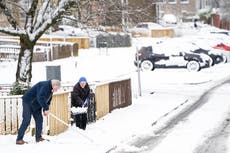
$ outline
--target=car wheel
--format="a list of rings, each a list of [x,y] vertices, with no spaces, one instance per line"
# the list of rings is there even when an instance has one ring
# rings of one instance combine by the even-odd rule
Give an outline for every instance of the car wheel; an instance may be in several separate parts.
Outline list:
[[[225,62],[223,57],[222,56],[218,56],[216,57],[215,58],[215,64],[224,63]]]
[[[223,63],[227,63],[228,61],[228,60],[227,56],[223,55]]]
[[[200,70],[200,66],[199,62],[198,62],[194,60],[190,61],[187,63],[187,69],[190,71],[199,71]]]
[[[152,62],[149,60],[143,60],[141,63],[141,69],[145,71],[149,71],[154,70],[154,66]]]

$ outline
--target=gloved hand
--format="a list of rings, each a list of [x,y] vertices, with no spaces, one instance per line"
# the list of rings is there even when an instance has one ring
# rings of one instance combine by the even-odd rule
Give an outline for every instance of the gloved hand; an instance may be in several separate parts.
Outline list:
[[[86,101],[89,101],[91,99],[88,97],[87,96]]]
[[[83,100],[81,103],[82,108],[83,106],[84,108],[85,103]]]

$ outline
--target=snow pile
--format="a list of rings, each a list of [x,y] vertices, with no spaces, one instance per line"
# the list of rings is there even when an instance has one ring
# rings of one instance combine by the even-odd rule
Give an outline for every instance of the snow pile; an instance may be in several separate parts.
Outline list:
[[[71,107],[71,112],[74,114],[72,115],[80,114],[87,113],[87,107]]]

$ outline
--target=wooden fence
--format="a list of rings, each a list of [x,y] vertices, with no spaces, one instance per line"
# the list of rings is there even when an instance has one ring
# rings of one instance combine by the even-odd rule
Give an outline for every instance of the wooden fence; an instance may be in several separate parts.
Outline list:
[[[11,134],[16,134],[22,120],[22,102],[21,95],[19,96],[0,96],[0,135]],[[64,92],[60,93],[54,95],[52,99],[50,110],[50,112],[61,120],[67,123],[68,125],[69,121],[70,107],[69,102],[70,104],[69,97],[69,91]],[[51,117],[47,118],[44,118],[43,131],[43,132],[48,134],[53,135],[60,133],[66,130],[68,127],[56,119]],[[27,127],[29,132],[30,128],[34,126],[29,126],[31,127]],[[31,121],[32,123],[30,124],[33,124],[33,120]]]
[[[124,107],[128,106],[132,104],[131,89],[131,81],[130,79],[127,79],[123,80],[113,81],[97,86],[96,89],[95,93],[96,105],[97,119],[98,119],[113,111],[115,109]]]
[[[10,84],[0,84],[0,97],[3,96],[8,96],[10,92],[11,88],[12,90],[12,85]]]
[[[227,20],[221,19],[221,15],[219,14],[212,14],[211,19],[211,23],[210,24],[218,28],[223,29],[230,30],[230,22]]]
[[[50,42],[50,41],[61,42],[68,42],[77,43],[80,49],[88,49],[90,46],[90,42],[89,37],[81,37],[83,38],[75,37],[53,37],[51,41],[51,38],[47,37],[45,37],[47,38],[43,37],[39,39],[39,41]]]
[[[68,128],[67,125],[63,124],[61,121],[63,121],[68,124],[71,122],[69,122],[70,116],[70,91],[68,91],[54,95],[54,98],[53,96],[50,108],[50,113],[51,113],[57,117],[58,119],[62,120],[60,121],[50,115],[47,123],[46,124],[49,128],[47,132],[47,134],[51,135],[55,135],[63,132]]]
[[[7,134],[15,134],[17,133],[18,127],[22,120],[22,103],[21,96],[1,96],[0,99],[0,135]]]
[[[36,46],[34,48],[33,58],[32,60],[33,62],[50,61],[63,58],[74,56],[78,56],[78,44],[76,43],[69,43],[65,44],[63,43],[61,44],[57,42],[56,43],[52,45],[52,49],[51,50],[51,46]],[[18,58],[20,50],[20,46],[19,46],[13,45],[15,46],[0,46],[0,61],[16,61]],[[42,44],[44,45],[44,43]]]
[[[108,84],[104,84],[97,87],[95,92],[96,108],[96,118],[98,119],[104,116],[109,113],[109,84],[107,83]]]
[[[131,96],[131,82],[130,78],[125,80],[121,80],[110,82],[96,86],[95,91],[96,113],[96,118],[98,119],[104,116],[109,113],[113,110],[117,108],[125,107],[131,105],[132,101]],[[71,107],[70,103],[72,87],[68,86],[69,87],[63,88],[64,92],[55,93],[53,96],[50,108],[51,115],[44,118],[43,129],[43,133],[50,135],[55,135],[63,132],[67,129],[70,122],[70,107]],[[11,134],[17,134],[17,131],[21,123],[22,119],[22,101],[21,96],[0,96],[0,135]],[[33,128],[32,124],[34,124],[32,119],[31,125],[27,131],[33,132]]]
[[[6,89],[1,89],[0,92],[0,97],[3,96],[8,96],[10,92],[10,90]]]
[[[0,48],[0,61],[16,61],[18,59],[18,55],[20,50],[20,46],[12,45],[11,46],[1,45]]]
[[[47,36],[45,37],[41,37],[37,42],[37,44],[45,44],[43,43],[49,44],[51,42],[68,43],[66,44],[71,43],[77,43],[80,49],[88,49],[90,46],[90,38],[88,37],[74,37],[58,36],[57,37],[51,36]],[[5,39],[1,39],[1,36],[0,38],[2,41],[6,41],[7,39],[7,42],[11,44],[13,42],[17,44],[19,44],[19,37],[9,36],[4,36],[3,38]]]
[[[151,30],[151,37],[157,37],[155,38],[166,37],[174,37],[174,30],[169,28],[170,29],[157,29]]]
[[[57,45],[53,46],[53,49],[48,51],[47,54],[47,60],[50,61],[58,59],[66,58],[69,57],[78,56],[78,44],[76,43],[74,43],[70,45]],[[44,60],[42,61],[46,61],[46,59]]]

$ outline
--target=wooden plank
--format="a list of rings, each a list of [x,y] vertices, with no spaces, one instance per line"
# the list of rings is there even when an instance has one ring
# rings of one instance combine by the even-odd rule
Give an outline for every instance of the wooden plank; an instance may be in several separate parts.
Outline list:
[[[69,93],[68,92],[66,93],[55,95],[53,96],[50,108],[50,112],[58,118],[66,123],[68,123],[68,117],[69,111],[68,113],[69,108],[68,101],[69,97]],[[61,122],[54,118],[55,117],[50,117],[49,120],[49,134],[51,135],[55,135],[65,131],[68,127]]]
[[[132,101],[131,94],[131,80],[129,79],[125,80],[124,80],[112,82],[109,85],[109,100],[110,106],[109,110],[110,112],[115,109],[117,108],[121,108],[126,107],[130,105],[131,105]]]
[[[11,111],[11,98],[7,98],[5,101],[5,131],[6,133],[4,134],[10,134],[11,132],[11,120],[12,116]]]
[[[88,49],[90,45],[90,41],[88,37],[76,38],[78,37],[69,37],[65,38],[67,37],[63,38],[62,37],[58,38],[52,38],[52,41],[57,42],[75,42],[79,44],[79,48],[86,49]],[[40,38],[39,41],[45,41],[49,42],[50,40],[50,38]]]
[[[0,98],[0,135],[6,134],[5,133],[5,99],[4,98]]]
[[[89,38],[85,37],[87,38],[76,38],[72,37],[74,38],[66,38],[66,41],[69,42],[75,42],[79,44],[79,48],[85,49],[89,48],[90,45],[89,44],[90,40],[89,42]]]
[[[159,37],[157,38],[162,37],[173,37],[174,36],[174,32],[173,29],[154,29],[152,30],[151,31],[151,36],[154,37]]]
[[[109,113],[109,84],[105,84],[103,85],[97,86],[95,91],[95,95],[96,109],[96,115],[97,119],[98,119],[104,116]]]
[[[50,135],[54,135],[56,132],[55,123],[56,125],[56,120],[52,117],[50,117],[49,120],[49,133]],[[55,106],[55,100],[56,96],[53,96],[50,107],[50,112],[55,115],[56,113],[55,108],[56,104]]]

